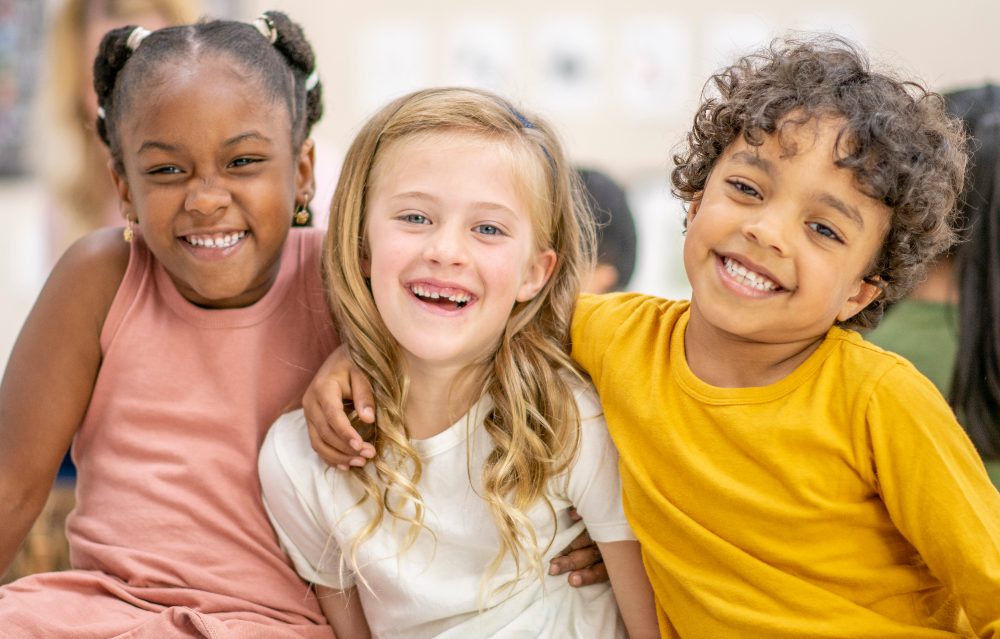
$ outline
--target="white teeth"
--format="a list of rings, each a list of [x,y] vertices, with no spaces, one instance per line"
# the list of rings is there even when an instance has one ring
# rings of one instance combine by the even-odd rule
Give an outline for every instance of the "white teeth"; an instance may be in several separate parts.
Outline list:
[[[241,231],[225,234],[219,234],[208,236],[187,236],[183,238],[190,244],[194,246],[209,248],[229,248],[247,236],[248,231]]]
[[[726,257],[723,261],[725,270],[737,280],[745,285],[760,291],[769,291],[780,287],[776,283],[762,275],[749,270],[742,265],[736,262],[730,258]]]
[[[439,299],[444,298],[459,305],[460,308],[465,306],[471,299],[471,295],[466,293],[457,293],[449,295],[443,295],[435,291],[430,291],[419,285],[412,285],[410,288],[413,293],[419,297],[431,299]]]

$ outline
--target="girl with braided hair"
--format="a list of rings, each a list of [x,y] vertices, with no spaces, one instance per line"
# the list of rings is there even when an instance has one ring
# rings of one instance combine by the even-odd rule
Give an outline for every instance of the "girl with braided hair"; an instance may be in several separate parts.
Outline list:
[[[99,102],[98,133],[110,149],[112,174],[128,228],[99,230],[74,244],[55,267],[23,329],[9,361],[0,394],[0,564],[5,570],[42,504],[69,443],[78,470],[77,505],[66,525],[73,570],[28,576],[0,589],[0,637],[210,637],[327,638],[334,636],[314,598],[281,551],[260,501],[256,465],[258,448],[271,421],[294,404],[321,361],[338,341],[323,300],[320,276],[321,232],[289,227],[308,222],[307,205],[314,191],[312,127],[323,111],[312,51],[300,27],[279,12],[270,12],[251,24],[217,20],[149,32],[131,25],[106,34],[95,62],[94,83]]]

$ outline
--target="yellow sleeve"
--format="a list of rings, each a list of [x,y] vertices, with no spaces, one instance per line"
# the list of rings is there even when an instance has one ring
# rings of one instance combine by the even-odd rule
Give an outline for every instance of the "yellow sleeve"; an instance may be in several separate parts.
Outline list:
[[[896,526],[917,550],[930,569],[961,602],[977,636],[1000,638],[1000,494],[992,484],[978,455],[947,404],[928,380],[909,367],[901,364],[890,369],[880,381],[867,408],[875,481],[889,514]]]
[[[587,372],[598,386],[604,363],[604,355],[618,332],[639,307],[651,303],[668,304],[668,302],[637,293],[610,293],[601,295],[583,294],[578,298],[571,324],[572,357],[583,370]]]
[[[600,355],[604,349],[596,347],[599,343],[607,343],[610,339],[610,334],[606,334],[604,330],[606,322],[602,321],[601,312],[601,302],[607,300],[607,296],[601,295],[584,294],[579,297],[574,312],[571,325],[572,357],[582,369],[588,373],[593,380],[597,381],[600,375],[602,359]]]

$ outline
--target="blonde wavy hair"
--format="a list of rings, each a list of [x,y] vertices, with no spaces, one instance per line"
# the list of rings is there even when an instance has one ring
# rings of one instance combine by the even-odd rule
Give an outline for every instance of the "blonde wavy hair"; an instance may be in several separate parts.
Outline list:
[[[414,92],[393,101],[374,115],[361,130],[347,153],[334,198],[324,252],[324,274],[331,305],[342,338],[356,362],[372,381],[377,408],[377,428],[358,427],[376,449],[373,472],[353,468],[353,475],[365,490],[357,506],[368,502],[374,506],[370,523],[354,540],[343,561],[357,572],[357,549],[381,524],[386,513],[410,524],[404,548],[411,546],[423,525],[424,504],[417,488],[422,472],[421,461],[409,442],[403,419],[410,381],[397,343],[380,318],[361,265],[366,253],[366,199],[373,171],[386,147],[405,139],[443,134],[471,135],[505,145],[531,215],[538,250],[553,249],[558,257],[550,279],[533,299],[515,304],[495,352],[467,370],[483,396],[489,395],[495,406],[483,421],[494,446],[482,471],[482,497],[489,506],[502,542],[497,555],[485,572],[484,585],[496,572],[508,552],[514,560],[518,577],[530,570],[543,575],[541,556],[552,540],[539,540],[526,511],[539,500],[544,500],[555,517],[545,492],[548,480],[565,471],[577,453],[580,420],[568,371],[580,376],[569,356],[569,327],[582,276],[593,266],[595,246],[594,224],[583,203],[577,179],[552,128],[540,119],[520,113],[507,100],[486,91],[458,88],[437,88]]]
[[[54,18],[48,35],[45,80],[40,84],[39,105],[40,118],[36,125],[40,151],[33,160],[55,197],[59,210],[67,219],[69,240],[103,225],[113,188],[106,167],[109,155],[95,133],[95,122],[89,119],[82,97],[93,90],[82,70],[84,64],[92,64],[95,52],[86,52],[86,31],[94,15],[128,24],[138,16],[152,12],[160,15],[170,24],[190,23],[197,19],[200,3],[195,0],[66,0]]]

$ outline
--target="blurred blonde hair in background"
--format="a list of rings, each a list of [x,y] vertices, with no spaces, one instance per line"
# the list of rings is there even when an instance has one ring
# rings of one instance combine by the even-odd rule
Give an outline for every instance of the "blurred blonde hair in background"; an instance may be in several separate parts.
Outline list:
[[[37,142],[31,152],[31,160],[55,206],[50,245],[55,258],[73,241],[90,230],[118,221],[115,205],[116,200],[107,168],[107,151],[95,134],[96,100],[92,86],[92,65],[100,37],[111,28],[134,23],[152,30],[170,24],[192,22],[200,16],[201,3],[196,0],[66,0],[56,8],[47,38],[42,80],[39,85],[37,117],[35,124]]]

